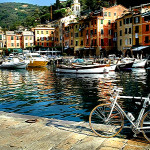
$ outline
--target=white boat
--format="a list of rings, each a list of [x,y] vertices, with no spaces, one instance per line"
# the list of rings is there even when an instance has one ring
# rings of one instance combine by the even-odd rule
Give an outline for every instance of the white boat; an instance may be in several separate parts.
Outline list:
[[[134,59],[132,58],[126,58],[128,57],[124,58],[118,61],[117,64],[117,70],[120,70],[131,69],[134,62]]]
[[[0,68],[13,69],[25,69],[27,67],[28,63],[29,62],[27,62],[22,59],[20,59],[16,57],[8,57],[10,58],[6,59],[1,63]]]
[[[91,65],[71,65],[69,66],[65,65],[61,65],[56,68],[56,72],[59,73],[68,73],[83,74],[81,73],[86,74],[94,74],[109,73],[111,71],[115,71],[116,67],[116,65],[99,64],[93,64]]]
[[[148,59],[135,59],[135,60],[132,66],[134,68],[144,68],[146,66],[147,60]]]
[[[48,61],[49,60],[45,57],[43,57],[38,53],[27,53],[25,54],[26,60],[30,61],[29,62],[28,67],[45,67],[47,65]]]

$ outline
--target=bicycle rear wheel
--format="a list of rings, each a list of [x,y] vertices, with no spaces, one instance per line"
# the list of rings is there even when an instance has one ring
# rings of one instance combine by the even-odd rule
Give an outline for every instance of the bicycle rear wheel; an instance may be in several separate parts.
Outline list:
[[[120,112],[115,106],[113,110],[113,111],[109,119],[107,119],[110,113],[111,109],[112,108],[110,104],[101,104],[97,106],[91,111],[89,118],[89,124],[93,132],[97,134],[98,136],[105,137],[112,137],[118,134],[122,129],[124,124],[124,120],[123,116]]]
[[[150,111],[148,111],[143,117],[141,121],[141,127],[144,127],[142,128],[146,127],[150,127]],[[150,128],[148,129],[143,129],[142,132],[145,138],[150,142]]]

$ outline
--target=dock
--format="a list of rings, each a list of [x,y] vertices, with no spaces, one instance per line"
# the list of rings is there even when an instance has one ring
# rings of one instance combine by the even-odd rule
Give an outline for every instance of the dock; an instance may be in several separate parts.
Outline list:
[[[150,143],[145,140],[141,135],[141,137],[131,138],[129,139],[123,136],[116,137],[110,138],[105,138],[99,137],[92,132],[87,122],[80,122],[60,120],[33,116],[24,115],[13,113],[7,113],[1,111],[0,114],[0,150],[150,150]]]

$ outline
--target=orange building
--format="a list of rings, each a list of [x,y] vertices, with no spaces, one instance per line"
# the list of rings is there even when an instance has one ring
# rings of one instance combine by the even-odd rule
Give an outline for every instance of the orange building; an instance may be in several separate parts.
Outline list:
[[[142,15],[142,45],[145,46],[150,46],[150,11],[140,14]]]
[[[9,48],[22,48],[22,32],[7,31],[6,32],[6,47]]]

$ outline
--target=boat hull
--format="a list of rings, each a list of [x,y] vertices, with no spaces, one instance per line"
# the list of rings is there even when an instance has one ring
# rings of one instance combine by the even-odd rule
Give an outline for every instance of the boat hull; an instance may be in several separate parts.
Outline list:
[[[132,66],[134,68],[144,68],[146,66],[147,60],[145,59],[146,60],[141,59],[143,60],[135,60]]]
[[[0,65],[0,68],[3,68],[6,69],[4,68],[9,69],[25,69],[26,68],[28,64],[26,63],[2,63],[4,64]]]
[[[81,67],[77,66],[79,67],[71,66],[72,67],[65,66],[57,67],[56,72],[59,73],[68,73],[83,74],[98,74],[109,73],[111,71],[115,71],[116,67],[116,65],[110,66],[101,67],[99,66],[93,66],[93,68],[90,64],[90,66],[83,66]]]
[[[45,67],[48,63],[48,61],[30,61],[30,64],[29,62],[28,67]]]

